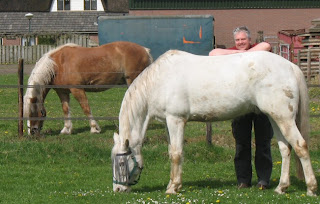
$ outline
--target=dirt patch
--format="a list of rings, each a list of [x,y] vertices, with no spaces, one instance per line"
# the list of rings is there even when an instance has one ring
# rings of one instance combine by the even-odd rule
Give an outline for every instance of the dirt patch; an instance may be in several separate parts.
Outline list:
[[[0,75],[11,74],[16,74],[18,71],[19,64],[18,66],[18,64],[14,64],[6,65],[1,64],[0,67]],[[24,73],[26,74],[30,74],[33,68],[34,68],[34,64],[24,64]]]

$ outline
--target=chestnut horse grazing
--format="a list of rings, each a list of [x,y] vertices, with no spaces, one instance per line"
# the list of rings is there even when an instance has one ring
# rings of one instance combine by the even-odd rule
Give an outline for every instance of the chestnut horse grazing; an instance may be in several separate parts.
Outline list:
[[[169,154],[171,162],[170,180],[165,193],[176,194],[182,186],[182,170],[184,135],[184,131],[187,121],[201,121],[205,122],[227,120],[252,112],[258,113],[262,112],[268,116],[277,139],[282,158],[282,165],[280,181],[275,191],[282,195],[290,184],[289,177],[290,153],[293,148],[301,163],[307,188],[307,195],[314,196],[317,189],[317,182],[312,168],[307,144],[309,129],[309,114],[308,92],[303,73],[297,66],[278,55],[262,51],[220,56],[199,56],[181,51],[171,50],[160,56],[157,60],[141,73],[128,89],[123,99],[119,116],[119,134],[114,133],[114,144],[111,155],[113,163],[113,191],[130,191],[130,186],[138,182],[143,166],[141,150],[148,124],[150,119],[155,118],[165,122],[169,133]]]
[[[32,71],[28,83],[28,87],[24,99],[24,117],[29,117],[28,124],[28,134],[39,133],[43,125],[43,118],[47,115],[43,103],[50,88],[42,85],[56,85],[52,86],[60,98],[65,119],[64,127],[61,131],[62,134],[71,134],[72,130],[72,123],[70,119],[70,109],[69,104],[71,92],[80,104],[86,116],[89,117],[89,121],[91,128],[91,133],[100,133],[100,128],[98,123],[94,120],[89,106],[87,97],[85,91],[91,91],[96,92],[108,89],[84,88],[76,85],[114,85],[125,84],[130,85],[133,81],[145,68],[151,64],[153,60],[149,49],[134,43],[120,41],[92,48],[86,48],[73,44],[67,44],[57,48],[47,53],[36,63],[35,67]],[[55,87],[62,86],[63,88]]]

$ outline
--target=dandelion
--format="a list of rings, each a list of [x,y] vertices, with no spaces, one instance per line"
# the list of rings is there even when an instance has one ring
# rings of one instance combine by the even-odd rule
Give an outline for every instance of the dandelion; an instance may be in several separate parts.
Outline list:
[[[166,195],[166,198],[169,198],[170,196],[171,195]]]
[[[216,200],[216,203],[220,203],[220,200]]]
[[[223,194],[223,191],[219,190],[218,192],[219,194]]]
[[[305,194],[302,194],[301,197],[305,197]]]
[[[5,134],[8,134],[8,131],[5,131]]]
[[[281,164],[282,162],[281,161],[277,161],[276,164]]]

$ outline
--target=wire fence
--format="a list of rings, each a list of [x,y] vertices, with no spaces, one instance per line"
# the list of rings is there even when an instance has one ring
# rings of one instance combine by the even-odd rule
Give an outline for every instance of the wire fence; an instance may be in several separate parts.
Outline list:
[[[71,88],[88,89],[108,89],[112,90],[110,94],[101,92],[87,93],[91,109],[93,112],[94,117],[89,117],[81,116],[83,113],[78,102],[74,99],[71,100],[70,105],[75,116],[66,118],[60,116],[62,115],[61,102],[54,91],[50,91],[44,104],[48,113],[48,117],[27,117],[23,116],[23,97],[24,91],[28,88],[34,88],[40,86],[38,85],[25,85],[24,81],[27,81],[23,77],[23,67],[18,76],[18,84],[17,82],[16,77],[6,80],[7,75],[3,76],[0,75],[0,96],[2,101],[0,105],[0,121],[18,121],[18,131],[20,136],[23,135],[23,121],[30,120],[55,121],[74,120],[88,120],[93,119],[98,121],[101,120],[117,121],[120,108],[123,96],[127,87],[126,85],[65,85],[61,86],[53,85],[41,85],[43,88],[56,89],[67,89]],[[211,141],[212,130],[211,123],[207,123],[207,140],[211,145]],[[320,84],[308,84],[308,88],[319,88]],[[310,117],[316,118],[320,117],[320,114],[310,114]],[[19,70],[23,65],[23,61],[19,63]],[[17,96],[18,96],[17,102],[13,102]],[[320,113],[320,108],[318,112]]]

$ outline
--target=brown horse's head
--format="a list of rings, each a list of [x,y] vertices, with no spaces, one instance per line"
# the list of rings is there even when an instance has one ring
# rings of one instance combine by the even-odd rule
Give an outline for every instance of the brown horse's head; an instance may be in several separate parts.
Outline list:
[[[36,135],[40,134],[41,128],[42,130],[44,120],[46,116],[46,112],[45,108],[43,104],[39,99],[35,97],[36,98],[30,98],[28,102],[26,103],[29,103],[28,111],[27,109],[26,112],[27,114],[24,116],[28,117],[28,122],[27,120],[28,126],[28,134],[35,135]]]

